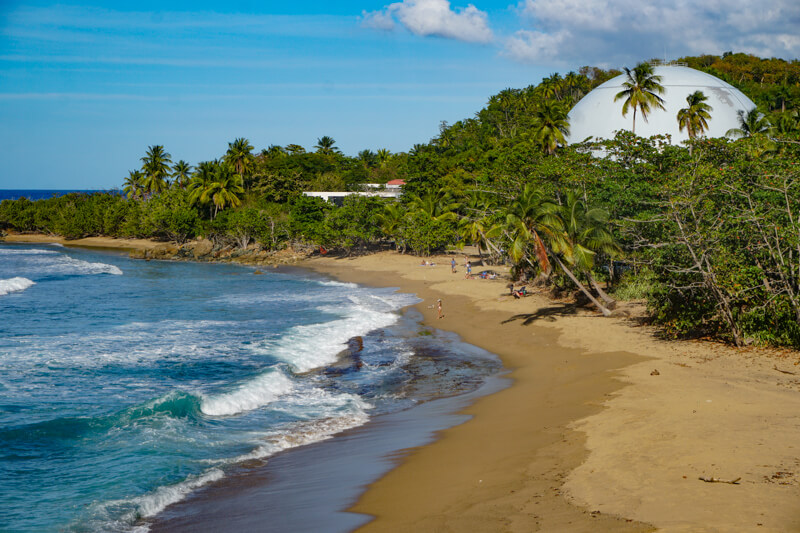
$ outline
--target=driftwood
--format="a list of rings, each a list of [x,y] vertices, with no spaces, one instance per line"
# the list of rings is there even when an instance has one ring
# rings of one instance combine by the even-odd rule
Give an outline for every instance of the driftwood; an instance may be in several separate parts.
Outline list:
[[[775,370],[782,373],[792,375],[797,375],[797,373],[795,372],[787,371],[777,368],[777,365],[774,365],[774,370]]]
[[[738,485],[741,477],[731,480],[726,480],[718,478],[710,477],[706,477],[700,476],[698,479],[708,483],[720,483],[733,484]]]

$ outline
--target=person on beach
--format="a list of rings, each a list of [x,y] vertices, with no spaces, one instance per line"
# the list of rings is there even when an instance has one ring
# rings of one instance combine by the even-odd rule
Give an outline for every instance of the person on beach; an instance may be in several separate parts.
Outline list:
[[[456,262],[455,258],[452,258],[451,261],[451,273],[456,273]]]
[[[466,279],[470,279],[471,277],[471,264],[469,260],[467,260],[466,265],[466,273],[465,277]]]
[[[437,303],[438,315],[438,319],[440,319],[444,318],[444,316],[442,306],[442,300],[438,298]]]

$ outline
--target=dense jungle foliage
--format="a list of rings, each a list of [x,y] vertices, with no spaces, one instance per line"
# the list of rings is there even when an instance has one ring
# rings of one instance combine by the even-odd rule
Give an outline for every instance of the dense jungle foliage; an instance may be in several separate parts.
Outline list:
[[[270,146],[257,153],[247,139],[234,139],[220,159],[195,164],[177,161],[159,145],[148,147],[140,168],[130,172],[120,192],[69,195],[33,202],[24,199],[0,202],[0,228],[58,234],[71,238],[95,235],[154,238],[182,243],[199,235],[233,246],[276,250],[302,242],[346,253],[359,253],[384,246],[422,255],[466,244],[477,244],[486,264],[509,263],[516,277],[535,279],[561,290],[580,290],[603,314],[609,314],[616,298],[646,298],[654,319],[669,336],[711,335],[739,345],[751,342],[800,347],[800,119],[800,63],[731,53],[680,59],[693,67],[714,74],[739,88],[760,106],[728,139],[703,138],[703,94],[696,95],[680,117],[694,137],[679,147],[660,137],[645,139],[623,131],[615,139],[592,144],[564,146],[568,111],[589,90],[621,72],[585,67],[564,76],[554,74],[535,86],[500,91],[473,117],[452,124],[442,123],[436,136],[404,153],[364,150],[353,158],[340,153],[333,138],[322,136],[310,152],[300,145]],[[302,194],[303,190],[361,191],[367,183],[382,184],[394,179],[406,180],[401,200],[351,195],[339,207]],[[659,105],[646,63],[625,71],[645,91],[634,98],[635,83],[624,96],[631,105]]]

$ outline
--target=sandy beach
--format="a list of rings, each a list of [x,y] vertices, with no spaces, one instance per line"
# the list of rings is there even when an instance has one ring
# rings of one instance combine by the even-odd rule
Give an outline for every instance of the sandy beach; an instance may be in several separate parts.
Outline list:
[[[316,259],[309,262],[312,267],[344,280],[368,284],[397,286],[425,300],[418,307],[431,325],[459,333],[465,340],[498,354],[511,371],[512,387],[478,401],[465,411],[473,417],[468,422],[443,432],[434,444],[409,451],[396,469],[371,486],[351,510],[378,517],[364,531],[800,531],[800,356],[795,352],[737,349],[709,342],[672,342],[657,340],[654,330],[626,317],[608,318],[534,295],[518,300],[508,295],[507,281],[464,279],[461,255],[457,274],[450,274],[449,257],[432,257],[437,266],[420,266],[419,258],[385,253],[351,259]],[[435,301],[442,297],[445,318],[436,319]],[[626,312],[636,315],[642,311],[634,306]],[[700,477],[724,482],[705,482]]]
[[[60,244],[68,246],[129,250],[153,250],[166,244],[146,239],[126,239],[106,237],[90,237],[68,240],[62,237],[54,235],[35,234],[25,233],[10,233],[3,237],[0,241],[11,243],[51,243]]]
[[[507,280],[464,279],[463,255],[433,257],[436,266],[420,266],[420,258],[385,252],[356,258],[317,257],[300,265],[351,283],[396,287],[423,300],[416,307],[430,326],[455,332],[468,342],[499,355],[513,386],[479,399],[463,411],[470,417],[466,422],[441,432],[432,444],[408,450],[394,458],[398,466],[369,487],[349,511],[377,517],[359,530],[371,531],[800,531],[800,353],[752,348],[738,349],[706,341],[662,341],[653,328],[640,325],[641,305],[623,304],[612,319],[538,294],[515,300],[509,293]],[[160,243],[84,238],[70,245],[148,249]],[[22,234],[14,242],[61,242]],[[458,273],[450,273],[450,257],[458,259]],[[441,298],[444,318],[438,319],[436,301]],[[504,274],[504,267],[487,267]],[[473,266],[473,274],[485,268]]]

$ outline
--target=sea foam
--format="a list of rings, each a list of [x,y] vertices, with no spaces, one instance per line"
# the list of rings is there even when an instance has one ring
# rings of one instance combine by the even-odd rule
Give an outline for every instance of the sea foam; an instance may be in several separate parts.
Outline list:
[[[123,273],[119,267],[110,264],[95,262],[94,263],[76,259],[66,255],[61,255],[58,261],[49,266],[49,271],[65,274],[91,275],[102,274],[122,275]]]
[[[201,411],[205,414],[211,416],[228,416],[255,409],[274,401],[282,395],[290,392],[294,387],[292,381],[279,370],[271,370],[260,375],[254,379],[245,382],[230,392],[217,395],[204,397],[201,406]]]
[[[149,526],[136,524],[142,519],[153,517],[169,506],[182,500],[190,493],[203,486],[223,478],[224,472],[216,467],[196,476],[190,476],[182,482],[172,485],[162,486],[147,494],[126,500],[115,500],[94,504],[91,509],[93,529],[109,531],[149,531]]]
[[[60,252],[50,250],[34,249],[22,249],[2,247],[0,250],[0,255],[56,255]]]
[[[299,325],[289,329],[279,340],[263,342],[259,348],[289,364],[297,372],[306,372],[335,362],[338,354],[346,348],[346,344],[350,339],[396,323],[399,317],[395,312],[402,307],[420,301],[413,295],[398,293],[375,294],[353,285],[353,291],[348,297],[349,303],[318,307],[318,310],[340,318],[317,324]],[[329,285],[339,282],[321,282]]]
[[[265,346],[268,352],[292,366],[295,371],[302,373],[335,362],[338,354],[346,348],[347,340],[393,324],[399,319],[395,314],[388,312],[379,312],[367,306],[355,305],[347,309],[345,316],[340,319],[318,324],[294,326],[272,346]],[[341,311],[340,309],[321,309],[332,312]]]
[[[36,283],[29,279],[21,277],[15,277],[8,279],[0,280],[0,296],[15,292],[23,291]]]
[[[374,407],[368,402],[354,394],[327,391],[318,387],[304,388],[299,387],[282,398],[280,402],[272,408],[276,411],[281,411],[300,420],[280,427],[259,436],[258,440],[260,444],[250,453],[222,462],[226,463],[235,463],[255,459],[263,459],[284,450],[329,439],[338,433],[365,424],[370,418],[368,411]]]

